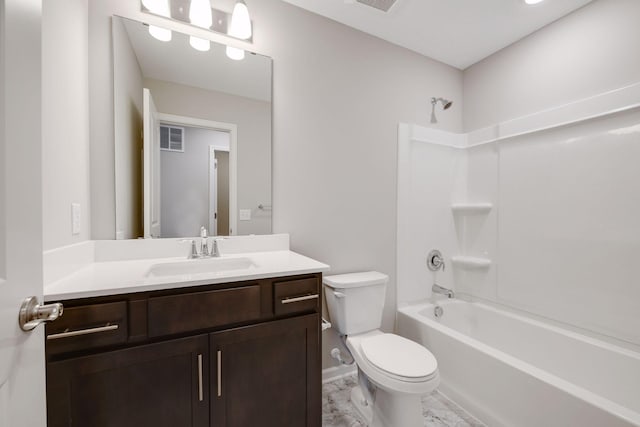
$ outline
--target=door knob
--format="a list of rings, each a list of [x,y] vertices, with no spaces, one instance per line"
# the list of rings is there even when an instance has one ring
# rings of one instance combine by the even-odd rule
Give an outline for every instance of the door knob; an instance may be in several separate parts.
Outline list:
[[[33,296],[25,299],[21,306],[19,314],[19,325],[23,331],[30,331],[43,322],[50,322],[55,320],[63,314],[63,307],[62,303],[56,303],[40,305],[38,302],[37,297]]]

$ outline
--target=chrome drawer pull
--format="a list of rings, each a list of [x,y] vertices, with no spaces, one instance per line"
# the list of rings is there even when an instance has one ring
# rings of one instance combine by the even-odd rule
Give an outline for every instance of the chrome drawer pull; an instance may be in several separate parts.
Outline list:
[[[202,361],[203,363],[203,358],[202,354],[198,354],[197,358],[198,360],[198,391],[199,401],[202,402],[203,400],[203,366]]]
[[[222,372],[222,360],[221,362],[222,353],[221,351],[217,351],[217,396],[220,397],[222,396],[222,382],[221,378]]]
[[[55,334],[48,335],[46,340],[53,340],[63,338],[78,336],[86,335],[116,330],[120,327],[117,324],[113,325],[109,325],[101,327],[92,328],[73,331],[64,332]]]
[[[320,298],[318,294],[309,294],[311,295],[307,295],[298,297],[286,298],[281,300],[281,304],[286,304],[304,301],[316,299]]]

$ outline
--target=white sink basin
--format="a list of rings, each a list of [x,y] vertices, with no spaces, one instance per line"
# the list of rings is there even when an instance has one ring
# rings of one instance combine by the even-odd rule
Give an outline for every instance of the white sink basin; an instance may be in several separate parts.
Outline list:
[[[176,262],[171,262],[156,264],[151,266],[146,274],[146,277],[175,276],[212,273],[217,273],[238,270],[246,270],[257,267],[250,258],[208,258],[206,259],[195,259]]]

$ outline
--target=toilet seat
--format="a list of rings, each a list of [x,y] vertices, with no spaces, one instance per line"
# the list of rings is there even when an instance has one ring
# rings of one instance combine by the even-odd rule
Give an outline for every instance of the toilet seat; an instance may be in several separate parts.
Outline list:
[[[424,347],[406,338],[393,334],[384,333],[372,336],[362,340],[360,344],[363,355],[372,366],[386,375],[400,381],[413,382],[424,382],[437,375],[437,362],[433,354]]]

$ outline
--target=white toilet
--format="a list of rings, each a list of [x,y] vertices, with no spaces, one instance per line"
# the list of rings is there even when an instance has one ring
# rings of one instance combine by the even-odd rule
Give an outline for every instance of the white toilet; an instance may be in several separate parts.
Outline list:
[[[354,388],[350,398],[371,427],[422,427],[424,423],[422,412],[421,398],[435,389],[440,384],[436,358],[424,347],[412,341],[394,334],[384,333],[380,330],[388,276],[374,271],[330,276],[324,277],[325,293],[331,321],[340,334],[346,338],[346,345],[357,364],[359,387]]]

